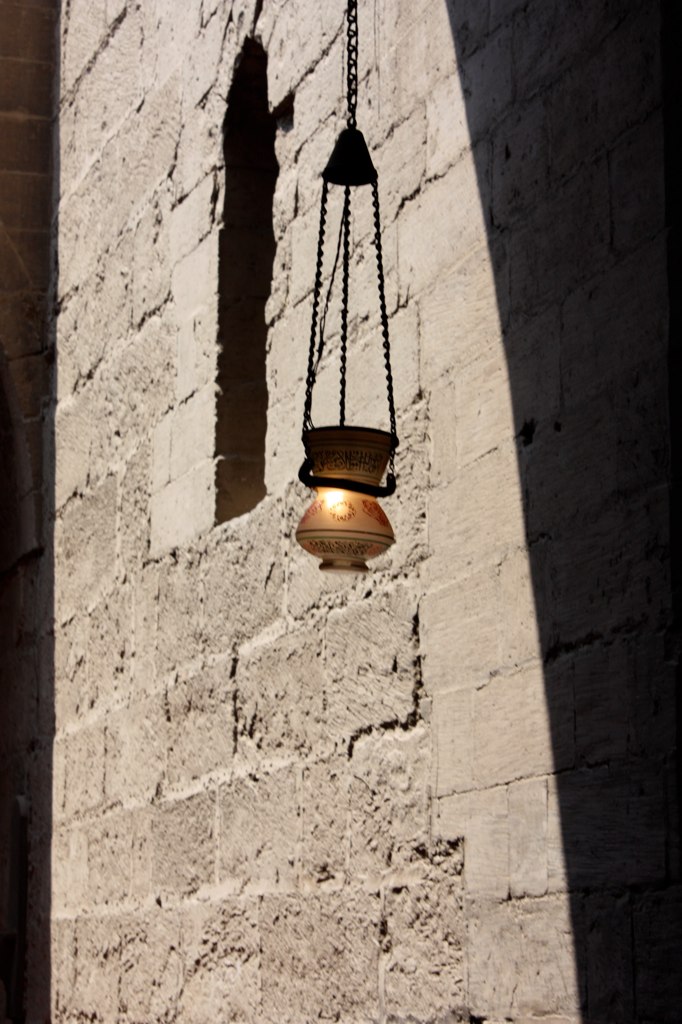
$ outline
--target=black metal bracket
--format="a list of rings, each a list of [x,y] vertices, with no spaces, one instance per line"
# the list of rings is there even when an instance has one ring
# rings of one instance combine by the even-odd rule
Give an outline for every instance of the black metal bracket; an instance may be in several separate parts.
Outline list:
[[[330,158],[322,174],[323,178],[327,183],[346,186],[357,186],[371,184],[376,181],[378,176],[370,155],[366,142],[362,133],[358,128],[349,127],[342,130],[336,142]]]
[[[315,476],[312,472],[313,465],[311,460],[306,458],[301,466],[298,475],[300,481],[307,486],[312,488],[325,487],[349,490],[375,497],[388,497],[396,491],[396,479],[393,473],[387,473],[385,486],[380,486],[359,482],[353,479],[338,477]]]

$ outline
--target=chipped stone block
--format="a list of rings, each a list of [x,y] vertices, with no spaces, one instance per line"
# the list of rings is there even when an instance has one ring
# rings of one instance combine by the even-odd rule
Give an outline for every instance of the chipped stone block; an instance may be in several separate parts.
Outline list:
[[[348,738],[357,730],[370,725],[406,720],[414,708],[414,690],[417,680],[413,631],[416,606],[413,596],[407,587],[400,587],[386,594],[379,593],[328,615],[325,666],[333,685],[329,692],[329,725],[335,735]]]
[[[437,834],[448,839],[464,838],[464,877],[468,893],[486,897],[507,898],[509,891],[509,820],[507,787],[497,787],[489,790],[477,790],[445,797],[438,801]]]
[[[546,894],[548,877],[547,856],[547,806],[548,800],[547,783],[545,779],[534,779],[511,784],[508,789],[509,829],[510,892],[513,897],[528,895],[539,896]]]
[[[234,734],[234,711],[233,706],[235,683],[232,677],[232,658],[206,663],[198,670],[180,674],[169,683],[165,695],[166,727],[160,734],[167,737],[167,778],[170,785],[182,785],[214,771],[224,771],[232,762],[235,743]]]
[[[65,775],[65,797],[64,810],[67,817],[78,816],[101,805],[104,801],[105,765],[105,738],[104,727],[100,724],[81,727],[78,731],[68,734],[64,741]],[[82,769],[87,764],[87,770]]]
[[[352,779],[346,757],[340,757],[322,761],[303,769],[301,795],[301,867],[303,883],[308,888],[323,886],[338,888],[349,878],[350,814]]]
[[[214,522],[215,480],[214,460],[210,458],[197,463],[188,472],[172,481],[151,497],[151,530],[150,553],[154,558],[171,549],[183,546],[210,529]]]
[[[78,611],[91,607],[113,578],[115,565],[116,478],[109,475],[101,485],[85,496],[72,501],[55,523],[55,545],[63,570],[58,580],[55,603],[57,620],[64,621]]]
[[[433,698],[433,712],[432,716],[434,741],[433,787],[436,797],[472,788],[474,780],[473,755],[473,694],[469,689],[450,691],[435,691]]]
[[[353,746],[350,785],[350,866],[353,878],[364,878],[368,884],[376,884],[377,880],[403,870],[418,857],[417,851],[427,845],[429,831],[428,796],[429,755],[428,734],[422,723],[407,731],[397,729],[360,738]]]
[[[168,893],[193,893],[215,878],[215,796],[210,793],[199,793],[188,798],[162,804],[155,809],[152,819],[152,883],[157,892]]]
[[[313,752],[327,751],[331,744],[326,725],[327,682],[322,663],[323,649],[319,633],[314,629],[303,628],[248,649],[239,656],[235,676],[236,744],[240,759],[255,765],[262,757],[276,757],[293,751],[299,756],[307,756]]]
[[[241,898],[227,897],[219,902],[189,906],[182,911],[182,977],[176,1019],[184,1024],[200,1024],[215,1013],[215,1007],[220,1007],[221,1019],[234,1024],[248,1019],[258,1012],[260,1001],[261,970],[259,904],[255,898]]]
[[[581,1003],[581,989],[576,974],[573,950],[573,925],[569,898],[553,896],[530,901],[494,903],[481,902],[471,906],[469,914],[469,1008],[476,1014],[510,1017],[554,1014],[579,1015]]]
[[[290,769],[272,773],[252,773],[245,778],[238,778],[222,787],[219,796],[220,820],[218,873],[220,880],[229,882],[235,889],[261,893],[293,888],[296,877],[296,856],[299,833],[298,798],[295,773]]]
[[[276,1024],[297,1024],[318,1014],[321,1007],[349,1024],[360,1024],[379,1015],[378,968],[380,937],[380,908],[377,894],[333,894],[305,897],[297,896],[268,896],[262,900],[259,913],[262,942],[262,1020]]]
[[[168,733],[164,710],[158,698],[147,698],[141,701],[134,701],[123,709],[112,712],[107,716],[106,737],[106,792],[108,800],[122,803],[127,800],[148,800],[155,794],[165,775],[166,768]]]
[[[391,1021],[408,1020],[447,1019],[447,1013],[466,1004],[466,922],[460,880],[455,877],[389,888],[385,896],[382,947],[385,952],[384,978],[386,1010]]]

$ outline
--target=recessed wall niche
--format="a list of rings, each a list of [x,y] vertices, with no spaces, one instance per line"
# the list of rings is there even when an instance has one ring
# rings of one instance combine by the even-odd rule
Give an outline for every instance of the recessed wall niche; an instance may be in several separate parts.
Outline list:
[[[252,509],[265,495],[265,442],[267,414],[265,305],[270,292],[275,243],[272,220],[273,198],[278,169],[275,153],[276,117],[269,112],[267,96],[267,55],[255,40],[246,40],[229,95],[224,130],[225,198],[219,245],[218,391],[216,425],[216,522],[223,522]]]

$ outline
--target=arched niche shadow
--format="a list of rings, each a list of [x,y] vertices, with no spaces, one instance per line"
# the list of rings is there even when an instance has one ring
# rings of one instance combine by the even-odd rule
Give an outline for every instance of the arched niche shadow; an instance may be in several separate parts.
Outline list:
[[[671,616],[669,541],[669,463],[666,266],[659,10],[645,4],[493,0],[489,3],[449,1],[447,5],[492,263],[518,446],[518,467],[552,741],[565,879],[569,894],[576,965],[583,1019],[591,1024],[679,1019],[680,912],[675,835],[675,679],[665,647]],[[574,706],[567,743],[565,705],[567,691]]]

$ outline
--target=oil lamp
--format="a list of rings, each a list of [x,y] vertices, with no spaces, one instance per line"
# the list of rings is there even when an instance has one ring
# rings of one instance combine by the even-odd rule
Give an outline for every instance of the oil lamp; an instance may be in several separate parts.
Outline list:
[[[357,92],[357,0],[347,0],[347,126],[340,134],[323,174],[318,243],[302,434],[305,456],[298,479],[315,490],[315,496],[296,529],[296,540],[307,552],[319,558],[321,571],[367,572],[366,561],[384,552],[395,540],[389,520],[376,498],[393,495],[396,485],[394,454],[398,443],[395,414],[381,242],[378,178],[364,138],[356,123]],[[379,309],[386,378],[390,431],[345,424],[351,200],[355,188],[371,188]],[[314,427],[311,416],[313,391],[324,344],[324,316],[319,315],[329,186],[341,186],[344,190],[339,242],[342,259],[339,406],[339,425]],[[380,483],[387,469],[386,484]],[[331,272],[330,292],[335,277]]]

